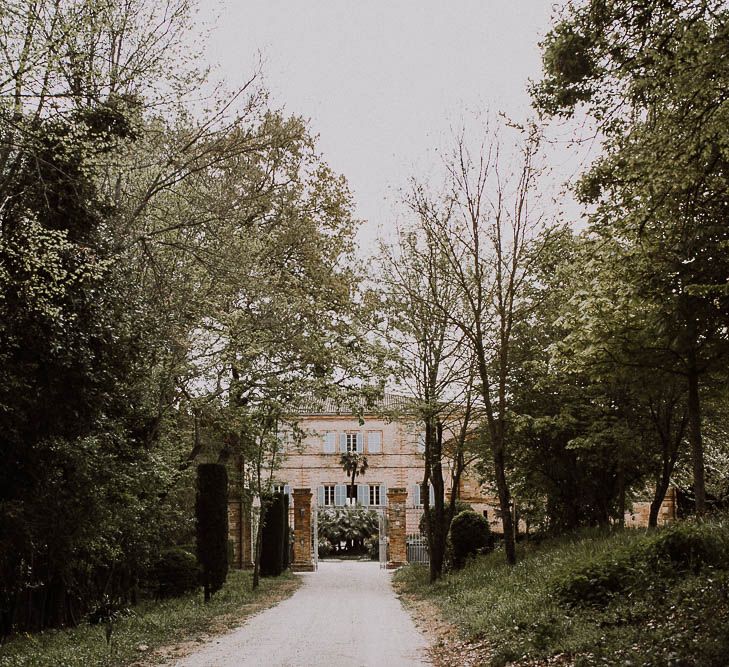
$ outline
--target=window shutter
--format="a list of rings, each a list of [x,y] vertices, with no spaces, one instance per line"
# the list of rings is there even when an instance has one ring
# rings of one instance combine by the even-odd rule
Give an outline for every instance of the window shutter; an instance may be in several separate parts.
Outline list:
[[[425,433],[421,432],[418,437],[417,447],[417,451],[420,453],[424,453],[425,451]]]
[[[359,432],[356,435],[356,449],[358,453],[362,453],[363,451],[363,439],[362,434],[363,433]]]
[[[317,489],[317,502],[320,507],[322,507],[325,505],[324,486],[319,486]]]
[[[413,499],[413,503],[416,507],[421,505],[420,498],[420,487],[417,483],[411,487],[411,491]]]
[[[435,495],[434,488],[432,484],[430,484],[429,487],[429,503],[430,507],[434,507],[435,501]]]
[[[324,453],[328,453],[332,454],[336,452],[336,432],[326,432],[324,436]]]
[[[335,485],[335,506],[344,506],[346,502],[346,485]]]
[[[347,451],[347,437],[346,433],[341,433],[340,436],[340,453],[346,453]]]
[[[367,441],[368,439],[368,451],[371,453],[381,453],[382,449],[381,437],[381,433],[378,431],[372,431],[368,433]]]
[[[290,485],[286,484],[283,489],[284,493],[284,494],[288,495],[289,501],[289,507],[292,508],[293,506],[293,496],[292,489]]]
[[[387,506],[387,486],[386,484],[382,484],[380,488],[380,503],[382,507]]]
[[[369,506],[369,485],[363,484],[358,484],[357,487],[357,499],[358,503],[362,506]]]

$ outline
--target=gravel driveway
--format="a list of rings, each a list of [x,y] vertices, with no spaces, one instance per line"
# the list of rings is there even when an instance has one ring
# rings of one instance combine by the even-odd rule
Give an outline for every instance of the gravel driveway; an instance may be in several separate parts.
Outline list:
[[[177,662],[177,667],[290,666],[372,666],[383,667],[425,665],[430,664],[425,656],[426,642],[393,592],[390,581],[391,574],[370,562],[341,561],[320,563],[318,572],[303,574],[304,584],[292,597],[250,619],[241,628],[217,638],[197,652]]]

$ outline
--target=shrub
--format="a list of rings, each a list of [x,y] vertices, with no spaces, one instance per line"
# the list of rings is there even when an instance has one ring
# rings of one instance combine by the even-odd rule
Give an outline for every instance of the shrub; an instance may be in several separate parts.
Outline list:
[[[260,576],[278,576],[283,572],[284,558],[284,542],[285,528],[288,521],[288,517],[283,494],[275,494],[267,501],[262,531],[260,567]]]
[[[576,570],[567,576],[557,580],[555,584],[555,592],[559,602],[566,606],[601,606],[607,603],[616,595],[628,588],[636,579],[636,573],[633,563],[633,555],[628,552],[622,553],[608,554]]]
[[[209,601],[210,597],[222,587],[226,579],[228,570],[228,518],[227,473],[224,465],[215,463],[198,465],[196,504],[197,532],[197,553],[202,572],[201,578],[205,591],[205,600]]]
[[[324,558],[328,557],[332,553],[334,549],[331,543],[328,539],[324,537],[320,537],[318,541],[318,554],[319,558]]]
[[[200,586],[200,568],[194,555],[182,548],[177,547],[164,550],[159,559],[152,568],[150,574],[150,583],[154,590],[155,594],[158,598],[176,597],[196,589]]]
[[[493,540],[488,522],[485,517],[473,511],[467,510],[460,513],[453,519],[450,529],[450,541],[452,549],[454,567],[463,567],[468,556],[493,549]]]
[[[473,507],[468,503],[459,499],[460,500],[456,500],[454,512],[454,517],[464,511],[474,511]],[[425,513],[423,512],[419,521],[419,531],[421,535],[426,535],[425,526]],[[447,499],[445,505],[447,511],[449,505],[449,501]]]
[[[283,527],[284,531],[283,538],[283,551],[282,568],[284,571],[288,569],[290,565],[292,542],[292,536],[290,532],[289,519],[289,495],[284,493],[283,498],[284,507],[283,510]]]
[[[662,563],[669,564],[674,568],[683,571],[690,571],[697,572],[704,566],[723,568],[729,567],[729,545],[715,527],[707,524],[699,524],[685,523],[675,525],[663,530],[648,543],[645,554],[647,559],[658,565]]]

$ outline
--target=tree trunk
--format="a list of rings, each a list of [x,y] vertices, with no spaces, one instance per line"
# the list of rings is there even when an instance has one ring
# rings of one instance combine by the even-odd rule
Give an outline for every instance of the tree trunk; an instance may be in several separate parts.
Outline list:
[[[259,511],[258,524],[257,526],[255,548],[253,577],[252,582],[252,590],[256,590],[260,581],[260,562],[262,547],[262,538],[263,518],[265,515],[265,508],[262,502]]]
[[[701,426],[701,416],[699,386],[699,376],[696,366],[695,351],[691,350],[689,357],[687,413],[688,411],[688,436],[691,449],[694,480],[695,507],[697,516],[702,516],[706,511],[706,498],[703,448]]]
[[[495,443],[493,455],[494,459],[494,467],[495,477],[500,506],[507,564],[512,565],[516,564],[516,557],[515,540],[511,510],[510,495],[506,479],[505,470],[505,460],[502,443]]]
[[[431,479],[434,491],[434,505],[433,510],[430,514],[430,523],[429,527],[430,537],[429,544],[430,550],[429,567],[431,584],[436,581],[442,576],[446,545],[446,531],[444,485],[441,462],[443,425],[439,422],[436,431],[436,439],[435,456],[432,456]]]

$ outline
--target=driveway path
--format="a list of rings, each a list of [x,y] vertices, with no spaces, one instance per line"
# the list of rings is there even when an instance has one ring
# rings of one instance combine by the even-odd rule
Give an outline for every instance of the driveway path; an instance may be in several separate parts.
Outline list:
[[[358,667],[382,667],[430,665],[425,656],[426,642],[392,590],[389,573],[370,562],[341,561],[320,563],[318,572],[303,574],[304,584],[293,596],[252,618],[235,631],[217,638],[197,652],[177,662],[177,667],[311,667],[315,666]]]

